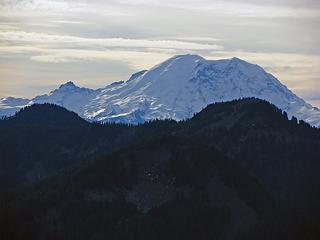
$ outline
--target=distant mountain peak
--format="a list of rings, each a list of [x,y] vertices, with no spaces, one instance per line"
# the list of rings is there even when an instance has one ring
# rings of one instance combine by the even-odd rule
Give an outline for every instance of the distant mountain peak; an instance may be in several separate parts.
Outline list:
[[[182,54],[180,55],[176,55],[171,58],[171,59],[175,59],[190,60],[205,60],[202,56],[195,54]]]
[[[75,82],[69,81],[65,83],[61,85],[60,85],[59,89],[64,89],[79,88],[73,83]]]
[[[221,61],[219,60],[208,60],[199,55],[195,54],[185,54],[181,55],[176,55],[171,58],[170,58],[166,61],[177,61],[177,60],[181,62],[201,62],[206,62],[217,61]],[[229,60],[227,61],[234,63],[240,63],[254,65],[238,57],[233,57],[225,60]]]
[[[164,65],[169,64],[175,64],[186,65],[195,64],[199,62],[205,61],[205,60],[202,56],[194,54],[187,54],[183,55],[176,55],[171,58],[170,57],[167,61],[163,62]],[[161,63],[160,65],[162,65]]]
[[[30,103],[55,103],[77,113],[83,118],[100,122],[116,122],[136,124],[155,119],[170,119],[181,120],[190,118],[208,105],[213,103],[230,101],[243,98],[252,97],[268,101],[287,113],[289,117],[295,116],[298,120],[302,120],[320,128],[320,110],[313,107],[293,93],[276,78],[267,72],[261,67],[243,60],[237,57],[219,60],[208,60],[198,55],[192,54],[174,56],[146,71],[141,71],[132,75],[128,81],[111,84],[103,88],[95,90],[76,86],[73,82],[69,81],[47,95],[40,96],[32,99]],[[5,102],[0,103],[0,116],[12,115],[16,110],[21,108],[12,100],[11,106]]]
[[[147,70],[143,70],[138,72],[137,72],[131,75],[131,77],[129,78],[130,79],[126,81],[129,82],[141,76],[145,73],[147,72]]]
[[[229,59],[230,64],[233,64],[234,65],[247,67],[254,68],[261,70],[264,70],[261,67],[255,64],[251,63],[247,61],[237,57],[232,57],[234,58]]]
[[[247,62],[245,61],[240,58],[236,57],[232,57],[230,60],[234,62]]]
[[[22,105],[28,102],[29,100],[30,102],[30,100],[23,98],[8,97],[1,99],[0,100],[1,104],[2,102],[7,103],[13,102],[15,103],[20,102],[18,103],[23,103]]]

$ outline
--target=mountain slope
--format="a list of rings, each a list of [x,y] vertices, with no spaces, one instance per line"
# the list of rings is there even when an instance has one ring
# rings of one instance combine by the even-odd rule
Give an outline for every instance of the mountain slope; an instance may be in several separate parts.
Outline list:
[[[128,127],[119,125],[115,126],[90,123],[87,122],[76,114],[56,105],[50,104],[36,104],[24,108],[15,115],[0,121],[0,189],[12,188],[35,183],[63,169],[71,166],[86,158],[94,155],[98,152],[110,151],[116,149],[115,142],[119,142],[126,143],[122,136],[123,132]]]
[[[147,71],[142,71],[135,74],[127,81],[115,83],[96,91],[79,88],[70,83],[66,84],[73,86],[62,91],[61,87],[45,97],[38,97],[31,101],[37,103],[49,102],[61,105],[76,112],[81,116],[91,121],[127,123],[136,124],[155,119],[170,119],[181,120],[190,118],[211,103],[227,101],[248,97],[253,97],[266,100],[288,113],[289,117],[294,116],[314,126],[320,127],[320,110],[313,107],[290,91],[274,77],[257,65],[251,64],[237,58],[221,60],[208,60],[196,55],[182,55],[171,58]],[[0,112],[7,111],[0,107]]]
[[[320,164],[318,160],[320,143],[320,132],[301,121],[298,125],[296,118],[289,121],[285,113],[266,102],[258,99],[244,99],[223,103],[218,103],[210,105],[189,120],[181,122],[169,121],[155,121],[137,126],[131,126],[112,124],[103,125],[90,123],[83,123],[77,119],[69,124],[62,124],[68,122],[64,111],[53,111],[50,104],[42,106],[47,111],[56,113],[55,119],[52,124],[50,118],[47,125],[25,120],[16,122],[15,118],[0,122],[0,158],[1,172],[6,175],[10,172],[10,179],[14,180],[17,175],[20,180],[12,182],[17,185],[32,183],[34,179],[28,182],[28,177],[37,172],[44,177],[89,157],[123,148],[137,142],[157,136],[167,135],[180,136],[188,136],[211,147],[220,149],[222,152],[255,175],[275,194],[281,194],[286,199],[298,192],[307,192],[315,186],[311,179],[317,179]],[[39,123],[46,122],[42,118],[41,104],[23,110],[24,115],[32,115],[31,119],[42,119]],[[295,183],[293,189],[285,187],[290,183]],[[0,181],[5,185],[11,181]]]
[[[104,89],[90,105],[89,103],[85,116],[89,119],[94,119],[100,121],[110,121],[136,123],[153,119],[160,119],[171,118],[177,120],[189,118],[211,103],[225,101],[247,97],[254,97],[269,101],[288,113],[290,117],[294,116],[316,126],[319,126],[320,111],[314,108],[295,95],[271,75],[267,73],[260,67],[235,58],[228,60],[209,61],[198,56],[190,55],[185,56],[176,56],[153,68],[134,80],[122,84],[115,87]]]
[[[108,155],[103,156],[79,168],[64,172],[39,184],[34,188],[24,194],[22,201],[18,199],[16,203],[16,211],[10,214],[11,221],[2,222],[4,226],[17,226],[10,237],[14,239],[22,235],[27,239],[49,239],[53,235],[55,239],[117,239],[212,239],[219,238],[231,240],[254,227],[257,223],[262,224],[260,218],[264,216],[263,221],[269,221],[265,216],[268,211],[275,210],[273,200],[259,183],[245,172],[241,172],[238,168],[229,164],[228,159],[220,155],[216,151],[208,150],[206,146],[185,138],[165,136],[147,141]],[[68,232],[77,235],[77,237],[69,237]],[[29,208],[34,210],[31,214],[26,214]],[[23,229],[28,229],[27,234],[23,234]]]
[[[13,115],[22,108],[34,104],[38,104],[49,103],[58,105],[68,109],[75,112],[82,117],[84,117],[83,114],[85,107],[95,96],[98,90],[94,90],[86,88],[82,88],[77,86],[72,82],[67,82],[59,87],[59,88],[52,91],[48,94],[38,96],[32,99],[6,98],[0,100],[0,117],[5,116],[11,116]]]
[[[19,186],[32,176],[35,180],[26,188],[20,188],[15,192],[0,192],[0,236],[6,239],[183,239],[247,239],[319,239],[320,192],[319,185],[319,169],[320,130],[295,119],[288,120],[287,115],[268,102],[257,99],[243,99],[210,105],[187,121],[155,121],[136,126],[128,126],[113,124],[100,125],[91,123],[74,128],[59,126],[47,126],[37,127],[29,123],[17,125],[0,120],[0,176],[2,185],[8,184],[8,179],[17,176]]]
[[[47,103],[51,103],[59,105],[77,113],[83,117],[83,113],[85,109],[86,104],[92,100],[95,96],[97,90],[94,90],[86,88],[82,88],[78,87],[72,82],[68,82],[62,85],[57,89],[53,91],[48,95],[44,95],[36,97],[28,104],[39,103],[37,104]]]

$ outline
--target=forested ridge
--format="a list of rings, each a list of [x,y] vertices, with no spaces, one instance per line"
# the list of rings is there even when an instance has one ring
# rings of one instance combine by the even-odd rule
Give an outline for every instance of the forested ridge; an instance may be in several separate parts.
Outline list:
[[[289,120],[286,114],[269,103],[258,99],[250,98],[209,105],[191,119],[179,122],[168,120],[157,120],[137,126],[89,123],[64,108],[49,104],[35,105],[23,109],[13,117],[0,120],[0,239],[184,239],[320,239],[319,208],[320,194],[320,130],[294,118]]]

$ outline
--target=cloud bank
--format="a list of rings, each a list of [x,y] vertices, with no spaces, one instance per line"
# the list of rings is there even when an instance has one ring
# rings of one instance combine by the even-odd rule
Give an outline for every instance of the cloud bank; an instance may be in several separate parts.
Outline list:
[[[317,29],[320,24],[320,2],[315,0],[230,0],[226,1],[208,0],[90,0],[1,0],[0,8],[0,98],[9,95],[31,97],[68,80],[73,80],[85,86],[103,86],[112,81],[127,79],[133,71],[149,68],[175,54],[192,53],[200,54],[211,59],[224,58],[236,56],[260,64],[300,95],[314,103],[319,104],[320,94],[320,46],[320,33]]]

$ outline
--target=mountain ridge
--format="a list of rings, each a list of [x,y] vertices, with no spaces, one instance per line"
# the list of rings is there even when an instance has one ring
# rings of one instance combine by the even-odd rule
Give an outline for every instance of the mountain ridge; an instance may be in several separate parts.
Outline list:
[[[129,80],[112,83],[106,87],[95,90],[77,87],[74,83],[70,82],[62,85],[48,95],[39,96],[31,100],[27,104],[48,102],[57,104],[76,112],[82,117],[90,121],[138,124],[155,119],[167,119],[182,120],[190,118],[211,103],[228,101],[248,97],[254,97],[266,100],[287,112],[290,118],[293,116],[314,126],[320,127],[320,110],[312,106],[297,96],[272,75],[256,64],[252,64],[238,58],[215,60],[207,60],[197,55],[177,55],[155,66],[149,70],[140,71],[132,75]],[[20,106],[14,103],[7,103],[0,99],[0,116],[13,114]]]
[[[0,235],[12,239],[57,239],[70,239],[70,234],[82,233],[71,239],[89,239],[98,233],[97,239],[127,239],[133,236],[138,239],[199,239],[242,239],[306,239],[319,239],[320,234],[318,221],[320,192],[319,187],[319,168],[320,130],[294,118],[288,120],[287,114],[266,101],[253,98],[247,98],[228,102],[211,104],[190,119],[178,122],[171,120],[156,120],[136,126],[120,124],[103,124],[89,123],[77,126],[78,118],[68,125],[59,125],[68,118],[69,113],[60,107],[49,104],[34,105],[21,111],[30,119],[16,124],[13,118],[0,121],[0,180],[0,227]],[[43,112],[55,112],[51,109],[57,109],[56,118],[61,118],[58,124],[41,125],[33,123],[34,116],[42,118]],[[8,188],[18,190],[7,192]]]

